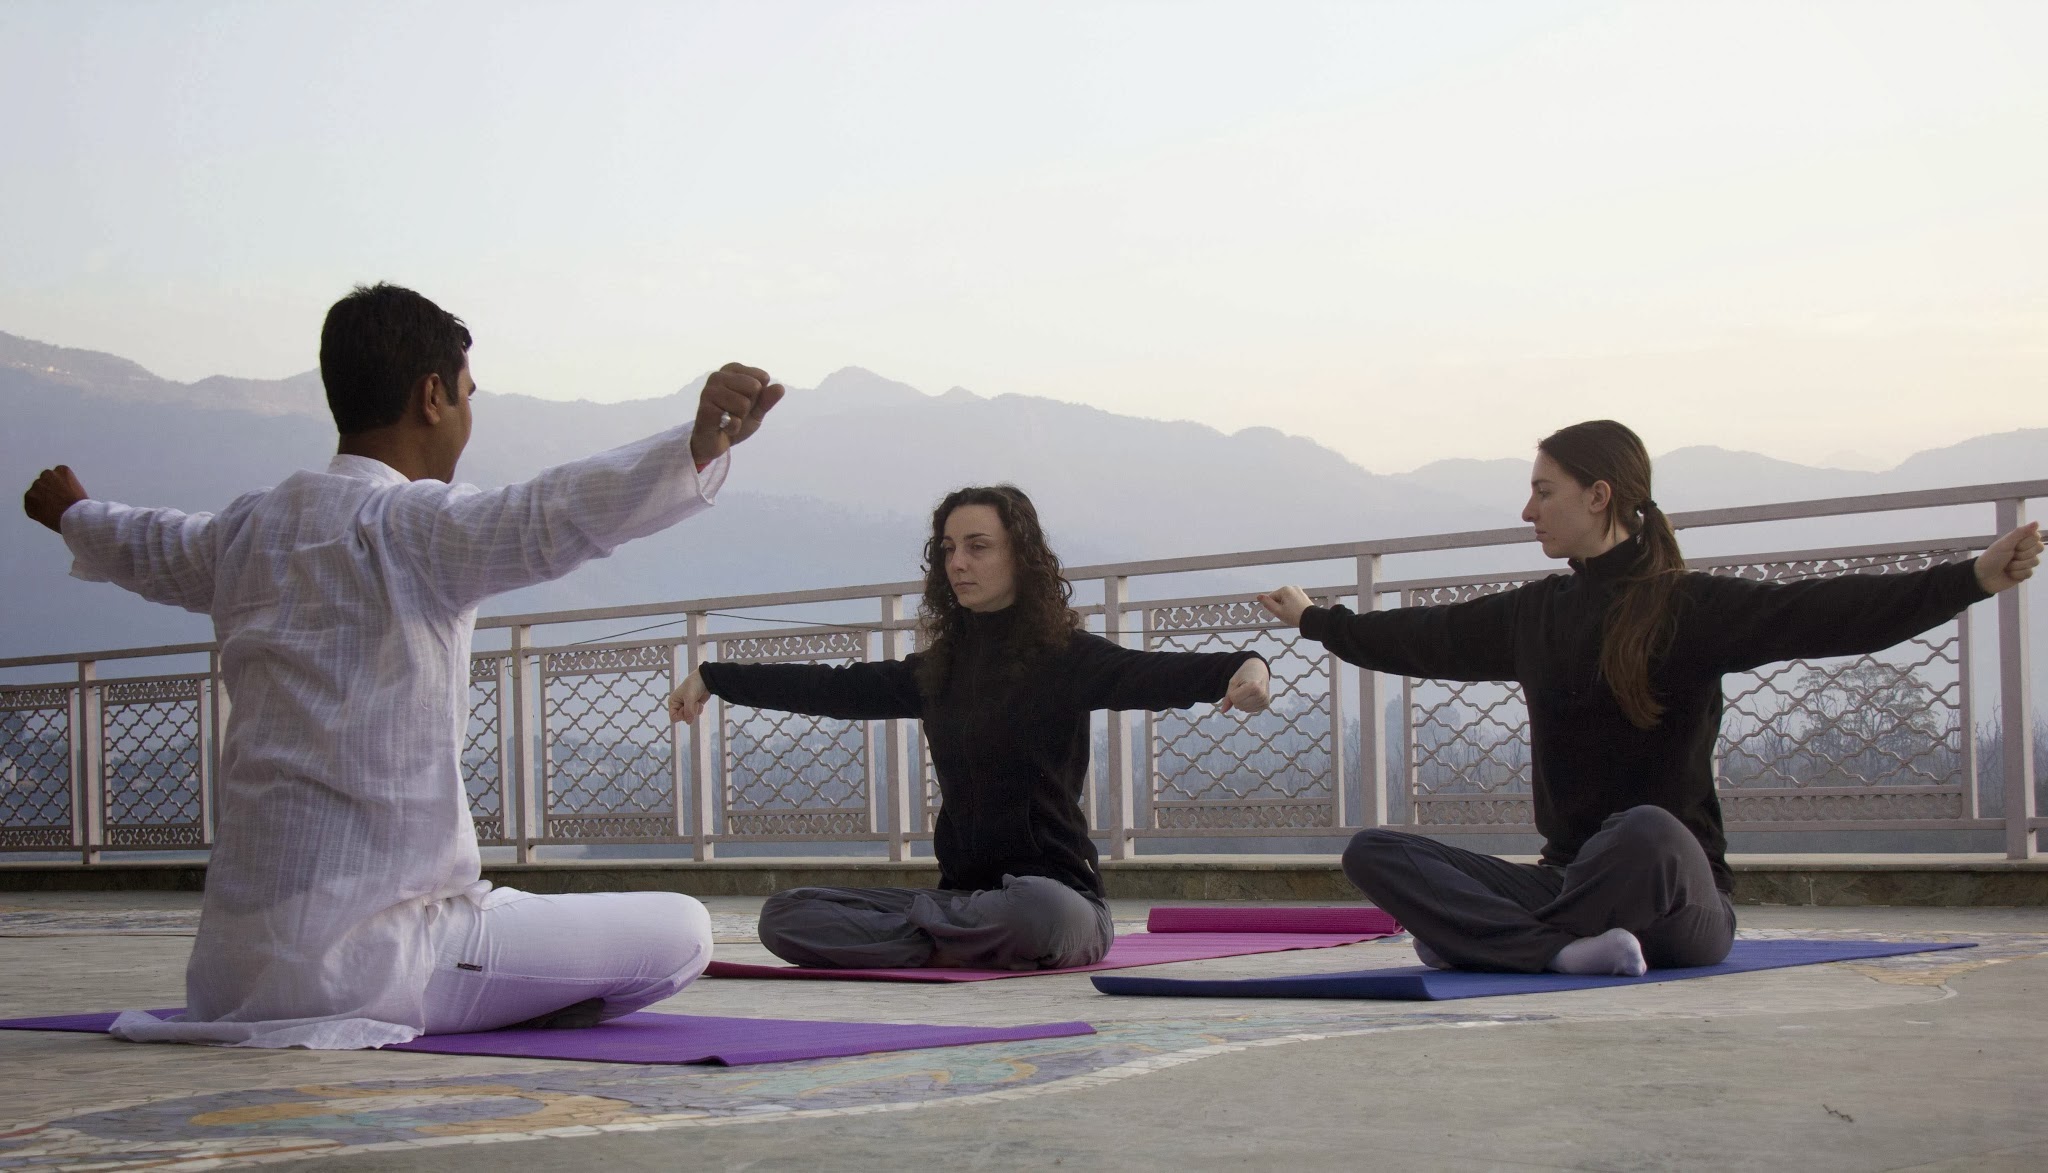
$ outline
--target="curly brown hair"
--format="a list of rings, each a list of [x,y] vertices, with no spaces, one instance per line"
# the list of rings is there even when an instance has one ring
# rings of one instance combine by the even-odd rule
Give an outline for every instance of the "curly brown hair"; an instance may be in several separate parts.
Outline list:
[[[919,635],[923,653],[917,681],[926,696],[936,696],[944,687],[955,648],[965,629],[967,611],[957,601],[945,569],[944,534],[946,522],[956,509],[974,504],[993,507],[1009,539],[1015,578],[1016,597],[1012,607],[1018,619],[1010,639],[1014,665],[1065,646],[1081,620],[1071,607],[1072,588],[1047,540],[1034,506],[1026,494],[1012,485],[963,487],[948,494],[933,511],[931,533],[924,549],[924,590],[919,610]]]

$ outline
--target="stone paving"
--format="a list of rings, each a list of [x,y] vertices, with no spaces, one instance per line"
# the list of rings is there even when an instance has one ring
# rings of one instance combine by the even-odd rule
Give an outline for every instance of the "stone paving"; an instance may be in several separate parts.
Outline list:
[[[1846,1015],[1886,1021],[1885,1045],[1914,1046],[1928,1080],[2018,1065],[1979,1114],[1914,1136],[1941,1158],[2039,1168],[2048,1154],[2047,912],[2037,909],[1741,909],[1745,935],[1978,941],[1974,949],[1599,991],[1421,1004],[1102,997],[1081,974],[948,986],[706,980],[658,1008],[683,1013],[993,1025],[1086,1018],[1097,1035],[729,1069],[569,1063],[371,1052],[321,1053],[127,1045],[99,1036],[0,1031],[0,1169],[198,1169],[314,1159],[323,1168],[455,1168],[480,1143],[501,1163],[515,1143],[535,1167],[674,1167],[680,1151],[717,1153],[709,1167],[889,1168],[901,1163],[1034,1169],[1079,1158],[1106,1167],[1251,1167],[1332,1123],[1317,1101],[1362,1078],[1358,1057],[1428,1056],[1430,1047],[1497,1056],[1506,1065],[1539,1038],[1595,1056],[1620,1054],[1668,1037],[1672,1072],[1722,1072],[1730,1082],[1774,1080],[1780,1074],[1714,1044],[1733,1021],[1752,1034],[1768,1022],[1779,1062],[1808,1050],[1806,1032]],[[173,892],[0,894],[0,1017],[177,1005],[198,898]],[[1393,1167],[1775,1167],[1769,1152],[1806,1167],[1907,1167],[1927,1154],[1894,1142],[1842,1147],[1852,1132],[1827,1133],[1823,1152],[1772,1150],[1736,1116],[1723,1120],[1735,1150],[1667,1153],[1624,1126],[1539,1154],[1453,1135],[1381,1155]],[[1412,964],[1405,938],[1330,949],[1184,963],[1150,971],[1246,977]],[[1071,1144],[1131,1103],[1187,1084],[1180,1127],[1149,1146]],[[769,960],[751,933],[758,899],[709,900],[722,959]],[[1897,1105],[1843,1096],[1793,1131],[1914,1112],[1916,1073],[1898,1071]],[[1542,1112],[1599,1110],[1573,1079],[1532,1081]],[[1464,1101],[1475,1078],[1423,1062],[1405,1083],[1439,1087],[1445,1110]],[[1333,1141],[1292,1153],[1294,1165],[1356,1168],[1357,1154]],[[1411,1109],[1412,1120],[1377,1119],[1359,1135],[1431,1134],[1433,1112]],[[1641,1083],[1609,1095],[1645,1111],[1682,1094]],[[1971,1022],[1971,1043],[1949,1046],[1931,1007]],[[1116,904],[1120,932],[1142,927],[1146,905]],[[1828,1079],[1851,1080],[1866,1063],[1845,1049]],[[2000,970],[2011,972],[1979,1006],[1972,984]],[[845,1142],[830,1155],[791,1138],[815,1133]],[[1244,1119],[1241,1106],[1280,1094],[1262,1119]]]

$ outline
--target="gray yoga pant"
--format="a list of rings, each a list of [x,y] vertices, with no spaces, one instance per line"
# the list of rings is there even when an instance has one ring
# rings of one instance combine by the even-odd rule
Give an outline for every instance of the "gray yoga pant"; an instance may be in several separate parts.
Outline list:
[[[1412,834],[1380,829],[1362,831],[1352,839],[1342,859],[1346,876],[1378,906],[1394,916],[1420,942],[1456,968],[1540,973],[1566,944],[1619,927],[1637,936],[1649,965],[1656,968],[1709,965],[1724,960],[1732,944],[1736,917],[1727,896],[1718,889],[1705,852],[1683,823],[1664,809],[1646,804],[1609,816],[1567,867],[1516,864]]]
[[[1093,964],[1108,950],[1114,931],[1106,904],[1053,879],[1036,876],[1004,876],[1002,888],[983,890],[806,887],[775,894],[765,903],[758,923],[761,943],[779,957],[799,966],[833,968],[906,968],[927,966],[1024,970]]]

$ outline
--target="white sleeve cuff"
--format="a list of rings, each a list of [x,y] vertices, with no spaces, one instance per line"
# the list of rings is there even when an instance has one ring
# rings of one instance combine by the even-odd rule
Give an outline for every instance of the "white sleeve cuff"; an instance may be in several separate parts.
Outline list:
[[[92,562],[92,550],[83,532],[97,522],[105,521],[107,503],[87,499],[76,503],[67,509],[59,519],[59,531],[73,559],[70,571],[71,577],[88,582],[110,582],[111,578],[97,569]]]

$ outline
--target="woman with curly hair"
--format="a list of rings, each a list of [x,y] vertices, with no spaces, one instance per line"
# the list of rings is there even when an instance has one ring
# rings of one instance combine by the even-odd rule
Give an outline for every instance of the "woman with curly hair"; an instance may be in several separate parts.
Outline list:
[[[1412,932],[1422,961],[1443,968],[1641,975],[1647,967],[1706,966],[1726,957],[1736,927],[1711,755],[1723,712],[1722,676],[1776,661],[1873,653],[1949,620],[1964,608],[2031,576],[2043,549],[2037,525],[2015,528],[1974,559],[1907,574],[1858,574],[1775,585],[1687,571],[1672,526],[1651,496],[1651,463],[1641,439],[1618,422],[1599,419],[1566,427],[1539,442],[1523,516],[1547,556],[1568,559],[1571,571],[1463,603],[1362,613],[1312,606],[1298,587],[1285,587],[1258,598],[1271,613],[1353,665],[1415,678],[1519,682],[1528,700],[1534,820],[1545,841],[1538,864],[1513,863],[1409,833],[1373,828],[1355,835],[1343,858],[1346,876]]]
[[[919,616],[921,650],[901,660],[847,665],[705,663],[667,699],[673,719],[696,721],[713,695],[733,704],[851,720],[920,718],[942,796],[933,839],[941,886],[933,890],[810,887],[781,892],[765,902],[759,925],[761,943],[783,960],[814,967],[1060,968],[1097,962],[1110,946],[1112,928],[1082,799],[1093,709],[1168,709],[1218,701],[1223,711],[1261,712],[1268,703],[1268,667],[1256,653],[1149,653],[1126,649],[1082,630],[1068,584],[1026,494],[1008,485],[958,489],[938,504],[924,554],[925,588]]]

